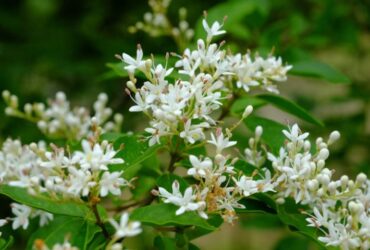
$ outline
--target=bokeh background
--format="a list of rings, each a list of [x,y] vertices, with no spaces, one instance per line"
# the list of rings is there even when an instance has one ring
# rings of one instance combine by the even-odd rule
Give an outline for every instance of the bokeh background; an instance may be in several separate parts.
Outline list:
[[[220,14],[220,20],[226,15],[238,17],[238,25],[232,27],[226,38],[228,46],[244,51],[248,49],[265,53],[272,49],[290,63],[306,59],[321,61],[346,75],[352,84],[332,83],[314,78],[290,77],[288,82],[280,84],[281,93],[300,104],[325,123],[324,128],[303,124],[304,129],[310,130],[313,135],[325,135],[335,129],[341,131],[342,139],[334,148],[329,163],[338,173],[352,176],[361,171],[370,175],[370,2],[353,0],[344,1],[332,0],[279,0],[242,0],[218,1],[176,0],[170,6],[169,15],[176,23],[178,8],[183,7],[188,9],[188,20],[191,26],[197,26],[204,10],[215,11]],[[141,44],[146,53],[163,54],[169,51],[177,51],[176,45],[170,37],[153,38],[142,32],[132,34],[128,32],[128,27],[138,22],[149,8],[145,0],[126,1],[114,0],[99,1],[95,0],[0,0],[0,90],[8,89],[20,97],[21,103],[45,100],[54,96],[57,91],[62,90],[67,94],[73,104],[90,105],[100,92],[106,92],[110,97],[110,106],[125,115],[124,130],[135,129],[136,125],[142,122],[142,117],[133,117],[126,112],[131,103],[124,91],[125,79],[114,74],[105,64],[118,61],[113,55],[124,52],[135,53],[137,43]],[[196,244],[206,249],[289,249],[316,249],[314,243],[288,230],[278,220],[255,215],[241,218],[240,225],[224,227],[220,233],[196,240]],[[4,104],[0,103],[0,142],[9,136],[29,142],[43,138],[33,124],[7,117],[3,114]],[[1,217],[5,217],[8,212],[6,199],[1,197]],[[268,110],[262,111],[278,120],[290,119]],[[28,233],[20,232],[19,240]]]

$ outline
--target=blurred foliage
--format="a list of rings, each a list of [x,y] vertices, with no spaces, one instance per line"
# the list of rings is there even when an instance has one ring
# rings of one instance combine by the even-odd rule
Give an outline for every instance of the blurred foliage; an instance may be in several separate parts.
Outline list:
[[[313,70],[316,74],[305,74],[317,79],[303,79],[292,75],[289,82],[280,85],[281,92],[323,121],[326,127],[313,127],[307,123],[313,134],[325,134],[332,130],[339,130],[342,135],[341,143],[333,150],[332,165],[339,173],[353,174],[362,171],[370,175],[370,72],[368,68],[370,61],[370,2],[366,1],[305,0],[301,1],[285,0],[278,1],[268,0],[191,1],[177,0],[171,4],[169,15],[176,19],[178,9],[183,6],[189,9],[188,18],[190,26],[196,26],[196,36],[199,36],[200,18],[204,9],[208,11],[208,18],[221,20],[223,16],[228,15],[226,23],[228,46],[233,50],[256,50],[263,54],[274,53],[282,56],[284,60],[297,66],[295,71],[306,69],[315,61],[326,63]],[[112,77],[111,70],[104,64],[115,62],[114,54],[135,51],[137,43],[141,43],[145,52],[154,52],[162,56],[169,51],[177,51],[176,44],[169,38],[152,38],[141,32],[132,35],[126,31],[128,27],[138,21],[149,8],[145,0],[127,1],[109,0],[105,1],[89,0],[74,1],[68,0],[1,0],[0,8],[0,90],[8,89],[21,97],[21,102],[42,101],[52,96],[59,90],[65,91],[74,103],[89,105],[100,91],[107,92],[111,99],[111,107],[125,114],[124,130],[139,129],[142,124],[142,117],[138,116],[132,117],[127,111],[131,101],[124,92],[124,78]],[[29,142],[43,137],[32,124],[8,118],[2,113],[0,127],[0,141],[9,136]],[[283,238],[274,249],[287,249],[293,245],[302,246],[294,249],[311,249],[306,239],[293,234]],[[241,220],[244,226],[248,221],[248,226],[281,228],[280,223],[273,217],[261,224],[261,219],[251,218]],[[340,83],[351,82],[350,85],[327,85],[325,79]],[[333,67],[344,73],[338,77],[330,77],[334,71]],[[8,210],[1,205],[1,217],[7,216]],[[289,117],[275,118],[285,122],[293,118]],[[5,198],[1,197],[1,204],[9,202]],[[28,232],[19,232],[18,237]],[[237,246],[229,247],[238,250]],[[5,108],[2,102],[0,108]]]

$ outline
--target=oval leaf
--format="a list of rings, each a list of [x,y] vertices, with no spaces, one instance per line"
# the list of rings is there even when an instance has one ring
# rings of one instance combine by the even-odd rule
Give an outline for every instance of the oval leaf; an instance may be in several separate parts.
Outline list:
[[[310,123],[320,126],[324,126],[323,123],[314,117],[307,111],[303,108],[297,104],[280,96],[267,94],[262,94],[264,95],[259,95],[258,98],[270,103],[278,108],[299,118]]]

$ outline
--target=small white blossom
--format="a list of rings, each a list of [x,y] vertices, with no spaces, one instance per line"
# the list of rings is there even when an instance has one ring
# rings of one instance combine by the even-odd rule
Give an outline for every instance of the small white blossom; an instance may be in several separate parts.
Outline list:
[[[130,237],[136,236],[142,232],[141,226],[140,222],[133,221],[135,222],[129,222],[129,217],[128,213],[123,213],[120,218],[120,222],[119,224],[113,219],[109,219],[109,221],[114,228],[115,230],[115,237],[119,238]]]

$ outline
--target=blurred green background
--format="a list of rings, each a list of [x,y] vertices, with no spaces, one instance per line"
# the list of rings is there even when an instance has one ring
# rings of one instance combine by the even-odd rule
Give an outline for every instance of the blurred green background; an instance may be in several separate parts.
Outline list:
[[[345,173],[351,176],[361,171],[370,174],[370,1],[304,0],[300,1],[286,0],[275,1],[271,0],[217,1],[176,0],[170,5],[169,16],[176,22],[179,7],[185,7],[189,10],[188,19],[191,27],[198,24],[204,9],[215,15],[219,13],[219,21],[227,14],[232,25],[225,25],[229,33],[225,38],[229,47],[243,51],[249,49],[266,53],[275,47],[275,54],[282,56],[285,62],[293,63],[304,60],[323,62],[340,71],[350,79],[351,84],[331,83],[315,78],[290,77],[288,82],[279,85],[282,94],[294,100],[326,123],[325,129],[302,124],[314,135],[326,135],[334,129],[341,131],[342,139],[333,149],[330,164],[339,173]],[[124,114],[126,118],[124,129],[133,129],[142,117],[133,118],[126,112],[131,103],[124,91],[125,79],[114,76],[105,63],[117,62],[113,55],[125,52],[134,53],[137,43],[141,44],[147,54],[163,54],[168,51],[177,51],[176,44],[168,37],[153,38],[142,32],[131,34],[127,31],[128,27],[135,24],[149,8],[145,0],[128,1],[110,0],[103,1],[91,0],[1,0],[0,5],[0,90],[7,89],[20,96],[21,103],[46,100],[60,90],[66,92],[73,104],[90,105],[100,91],[107,92],[111,99],[110,104],[115,110]],[[294,249],[312,249],[306,240],[281,227],[278,221],[250,216],[241,220],[242,227],[227,227],[218,235],[198,240],[197,244],[207,249],[286,249],[287,244],[298,244]],[[9,136],[28,142],[44,138],[32,124],[6,117],[1,110],[0,142]],[[262,112],[284,122],[292,119],[268,110]],[[7,211],[2,204],[2,217],[6,216]],[[0,109],[5,107],[1,102]]]

